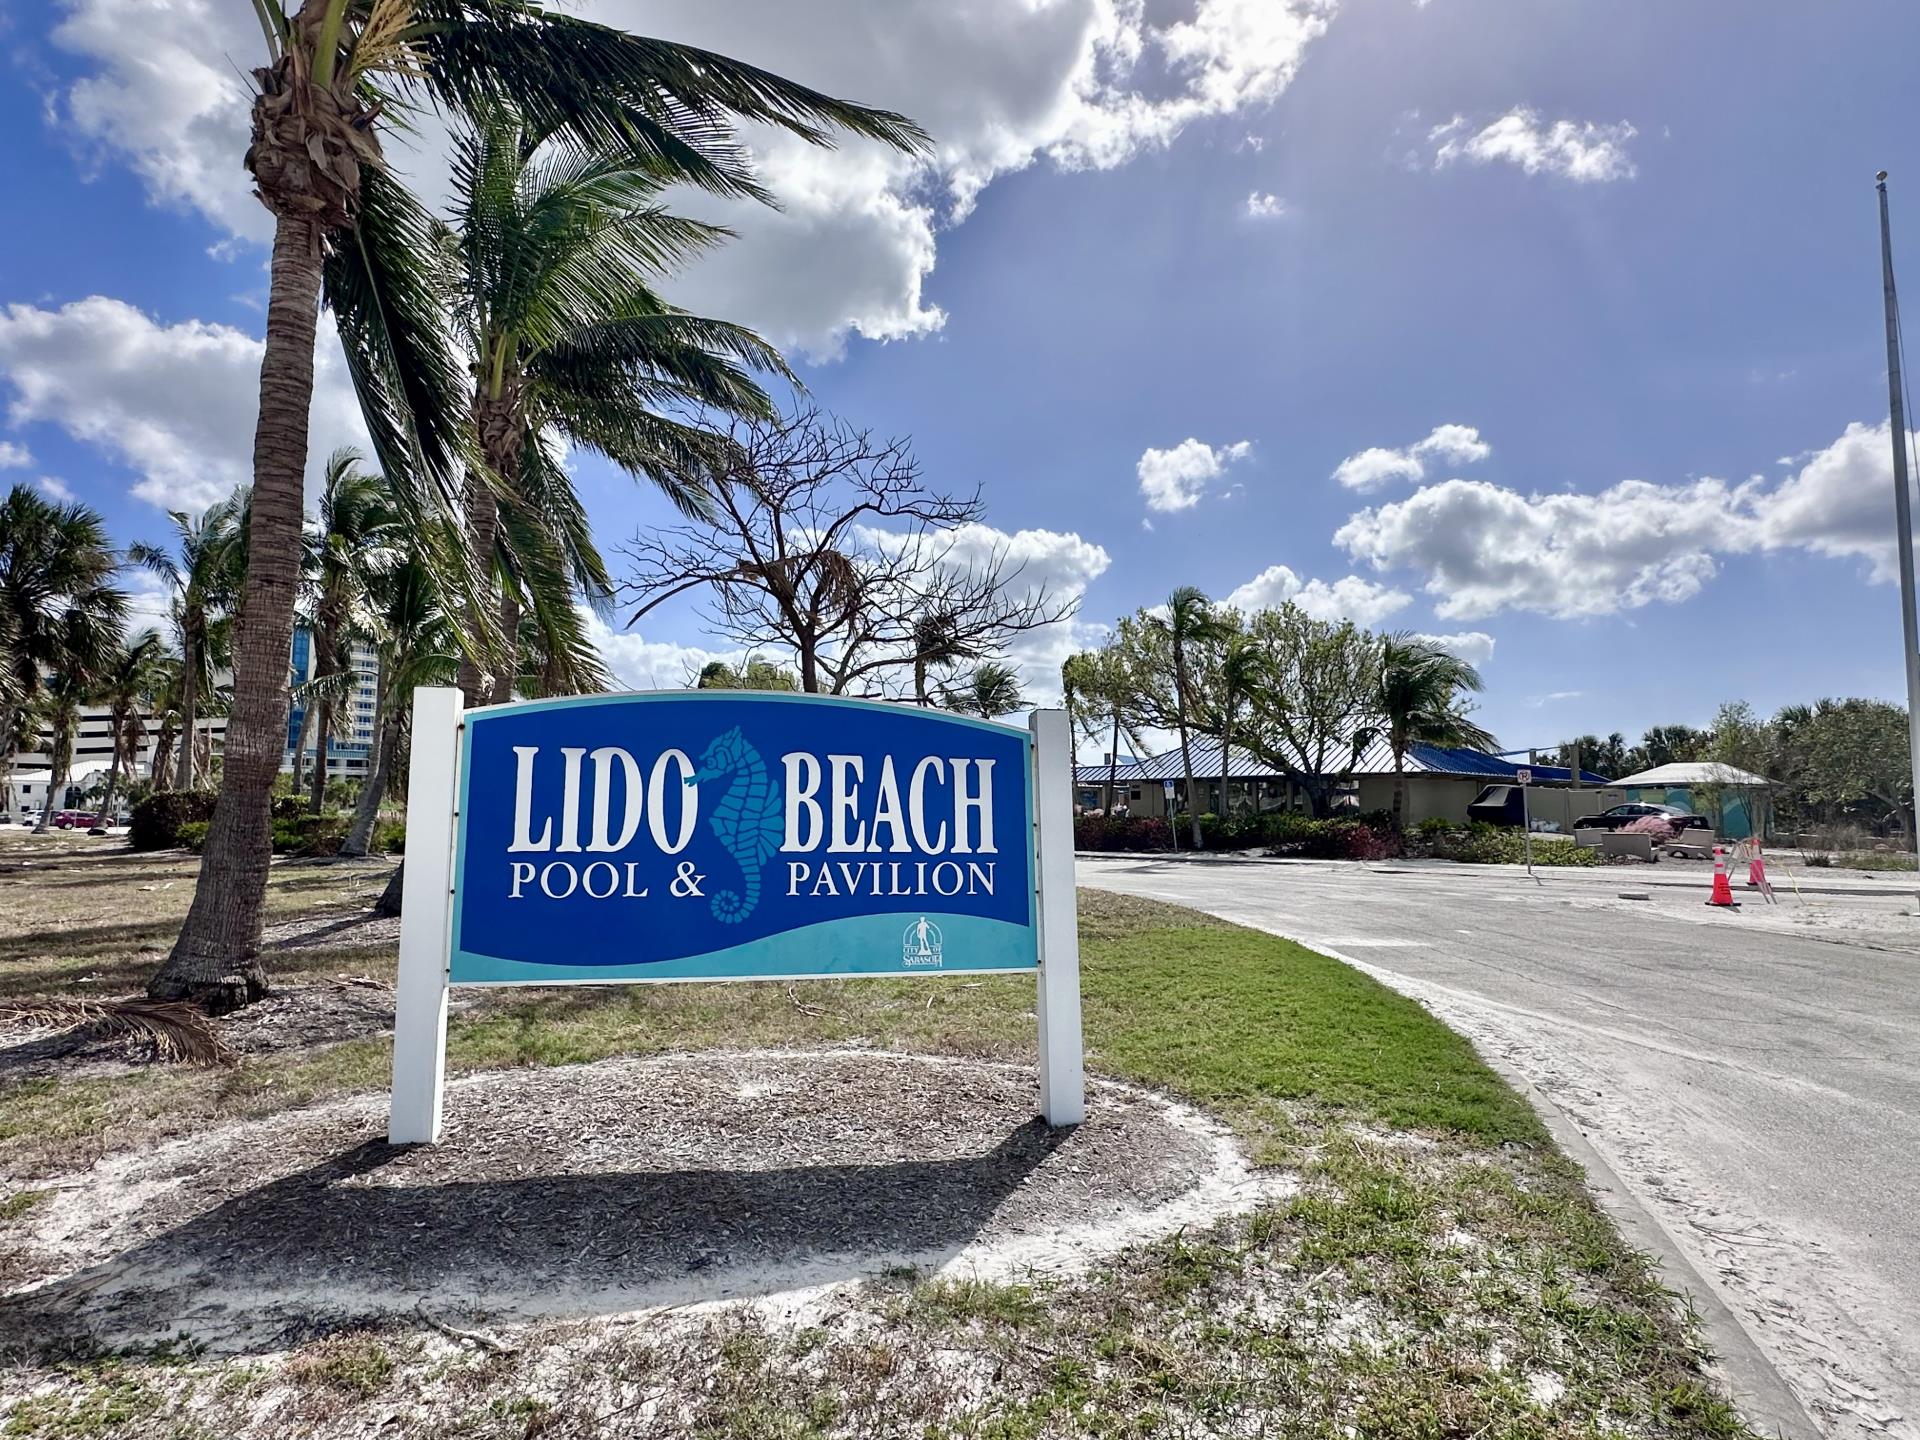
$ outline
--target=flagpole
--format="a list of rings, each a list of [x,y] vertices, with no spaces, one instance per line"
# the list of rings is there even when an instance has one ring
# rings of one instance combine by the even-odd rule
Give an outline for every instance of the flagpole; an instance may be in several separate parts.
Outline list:
[[[1910,836],[1920,862],[1920,621],[1915,608],[1915,573],[1907,440],[1897,292],[1894,277],[1886,170],[1876,176],[1882,256],[1883,294],[1888,360],[1891,434],[1910,752],[1913,786],[1913,821]]]

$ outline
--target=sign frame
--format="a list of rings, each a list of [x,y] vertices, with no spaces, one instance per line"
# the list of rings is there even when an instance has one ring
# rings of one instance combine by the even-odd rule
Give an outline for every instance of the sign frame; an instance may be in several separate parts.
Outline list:
[[[393,1065],[388,1138],[390,1144],[436,1144],[441,1131],[450,971],[465,827],[467,720],[460,691],[446,686],[415,689],[408,800],[408,838],[395,1009]],[[1030,919],[1037,943],[1038,965],[968,969],[950,974],[1036,973],[1040,1111],[1050,1126],[1072,1126],[1084,1121],[1085,1089],[1072,823],[1072,742],[1064,710],[1036,710],[1025,727],[1029,768]],[[859,972],[830,974],[569,976],[461,981],[485,986],[734,982],[759,979],[864,978]],[[682,703],[769,698],[778,692],[654,691],[627,694],[673,698]],[[844,705],[921,713],[917,707],[818,695],[779,695],[780,703]],[[625,698],[604,695],[504,704],[472,712],[476,716]],[[1018,734],[1021,727],[942,715],[993,730]]]

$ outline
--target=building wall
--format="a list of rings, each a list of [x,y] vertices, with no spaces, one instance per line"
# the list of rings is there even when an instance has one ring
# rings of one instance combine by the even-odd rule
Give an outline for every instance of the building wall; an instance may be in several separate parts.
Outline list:
[[[110,714],[104,706],[83,707],[69,771],[69,794],[56,801],[54,809],[85,808],[79,796],[97,776],[103,778],[111,763],[112,748],[109,736]],[[43,728],[36,747],[17,754],[10,784],[0,796],[0,807],[14,815],[44,807],[49,779],[51,732]],[[156,718],[151,712],[142,716],[144,734],[129,777],[123,773],[123,779],[149,777],[158,733]],[[207,738],[215,755],[223,746],[226,721],[223,715],[200,720],[195,729]]]

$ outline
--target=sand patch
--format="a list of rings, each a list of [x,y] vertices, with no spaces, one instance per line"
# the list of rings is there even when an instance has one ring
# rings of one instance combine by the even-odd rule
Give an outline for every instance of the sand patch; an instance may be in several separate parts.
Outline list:
[[[1085,1126],[1055,1133],[1035,1119],[1032,1070],[922,1057],[840,1051],[711,1053],[479,1075],[450,1084],[442,1144],[401,1150],[384,1144],[384,1097],[368,1097],[282,1114],[105,1161],[56,1185],[56,1197],[9,1234],[11,1273],[37,1277],[0,1301],[0,1344],[38,1349],[57,1343],[124,1345],[185,1335],[219,1350],[275,1350],[331,1329],[415,1314],[423,1302],[439,1317],[523,1321],[620,1314],[662,1306],[753,1300],[800,1305],[827,1288],[899,1268],[988,1276],[1069,1270],[1181,1226],[1204,1224],[1291,1189],[1289,1178],[1253,1172],[1228,1134],[1195,1110],[1130,1087],[1095,1083]]]

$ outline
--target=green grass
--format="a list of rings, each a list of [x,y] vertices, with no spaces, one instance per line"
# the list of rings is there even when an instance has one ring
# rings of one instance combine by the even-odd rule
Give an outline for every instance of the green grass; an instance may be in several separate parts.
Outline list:
[[[1289,942],[1153,902],[1088,890],[1081,893],[1083,994],[1089,1062],[1095,1071],[1176,1092],[1222,1111],[1265,1161],[1287,1159],[1296,1115],[1303,1103],[1385,1126],[1430,1129],[1493,1144],[1544,1138],[1530,1108],[1478,1060],[1469,1044],[1412,1002],[1343,964]],[[1033,981],[1019,977],[951,978],[459,992],[476,1002],[449,1023],[448,1062],[453,1073],[589,1062],[608,1057],[690,1049],[859,1045],[1013,1061],[1030,1059],[1034,1047]],[[257,1058],[223,1073],[157,1068],[122,1076],[32,1081],[0,1089],[0,1173],[23,1179],[89,1164],[109,1150],[189,1134],[219,1121],[241,1119],[386,1085],[391,1044],[371,1038]],[[304,974],[342,969],[391,976],[392,952],[373,950],[320,960],[303,951],[295,959]]]
[[[1422,1008],[1342,964],[1291,943],[1169,906],[1095,891],[1081,894],[1083,991],[1090,1069],[1189,1097],[1233,1123],[1260,1159],[1298,1172],[1299,1193],[1226,1224],[1145,1244],[1077,1279],[880,1276],[852,1299],[870,1324],[792,1329],[752,1311],[650,1327],[562,1321],[517,1337],[511,1354],[434,1354],[399,1327],[312,1340],[271,1361],[130,1357],[87,1371],[14,1372],[47,1392],[14,1403],[0,1436],[198,1438],[269,1391],[293,1397],[244,1433],[369,1434],[397,1413],[405,1433],[562,1439],[645,1430],[747,1439],[881,1433],[925,1438],[1259,1433],[1313,1440],[1484,1435],[1533,1440],[1630,1434],[1700,1440],[1745,1436],[1736,1415],[1702,1380],[1696,1341],[1649,1269],[1590,1202],[1577,1169],[1554,1151],[1529,1107]],[[467,1072],[706,1048],[869,1046],[1030,1063],[1035,1042],[1032,979],[952,976],[911,980],[464,992],[448,1038],[451,1068]],[[19,1180],[217,1124],[385,1085],[390,1043],[370,1036],[204,1072],[161,1068],[0,1088],[0,1169]],[[116,950],[127,905],[98,895],[99,917],[73,941],[82,963],[39,937],[14,948],[8,990],[72,986],[81,964],[117,978],[141,962]],[[350,885],[321,873],[275,875],[281,903],[340,907]],[[392,953],[368,949],[335,958],[294,957],[304,976],[340,969],[391,977]],[[22,1184],[0,1207],[0,1222],[25,1220],[43,1193]],[[667,1394],[679,1408],[645,1420],[632,1407]],[[1565,1389],[1544,1405],[1528,1384],[1543,1372]]]

